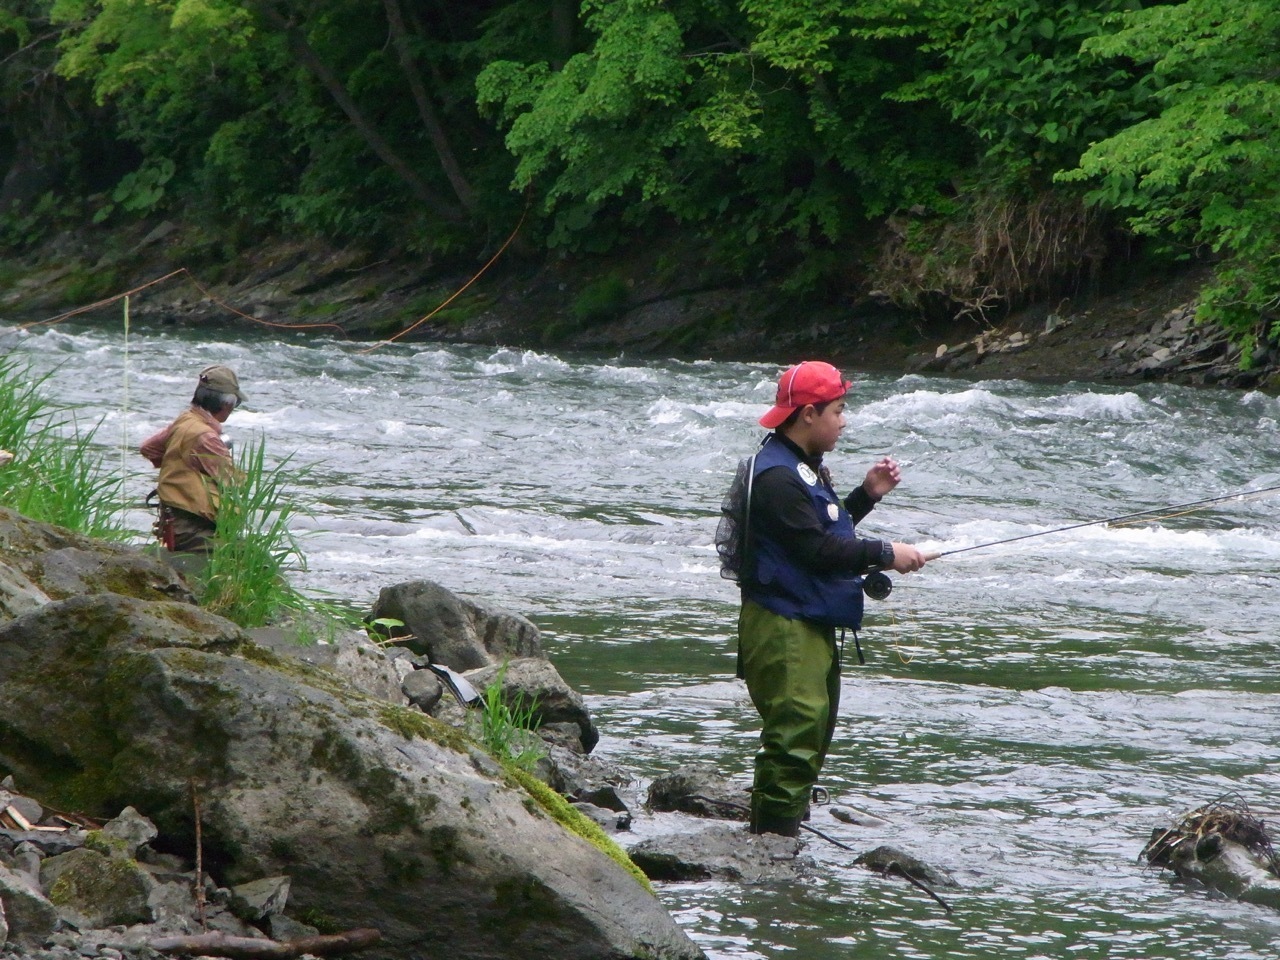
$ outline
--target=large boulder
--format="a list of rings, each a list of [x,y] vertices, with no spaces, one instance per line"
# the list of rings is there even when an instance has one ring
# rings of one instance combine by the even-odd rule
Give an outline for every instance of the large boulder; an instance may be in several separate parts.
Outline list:
[[[468,671],[513,658],[543,656],[538,629],[527,618],[490,605],[459,597],[440,585],[430,581],[411,581],[381,589],[368,620],[399,620],[404,626],[389,629],[389,635],[418,653],[429,656],[431,661],[459,671]]]
[[[445,941],[451,955],[499,960],[543,955],[565,960],[697,958],[702,956],[616,849],[548,790],[480,753],[458,732],[421,713],[358,694],[334,675],[258,647],[230,622],[186,605],[100,594],[50,603],[0,627],[0,771],[13,772],[27,791],[59,806],[105,817],[131,803],[154,821],[169,841],[194,847],[193,792],[199,801],[206,863],[217,863],[231,885],[273,875],[291,877],[290,906],[336,926],[376,926],[385,939],[365,956],[432,956]]]
[[[78,595],[110,592],[147,600],[172,600],[195,603],[189,588],[170,566],[133,547],[103,543],[55,526],[36,522],[9,509],[0,507],[0,563],[4,568],[0,573],[0,620],[23,614],[48,599],[63,599]]]

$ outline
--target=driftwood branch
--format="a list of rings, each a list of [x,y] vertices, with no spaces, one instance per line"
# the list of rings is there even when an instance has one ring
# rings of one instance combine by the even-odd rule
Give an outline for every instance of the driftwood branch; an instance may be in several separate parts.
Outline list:
[[[171,955],[212,956],[230,958],[234,960],[288,960],[307,954],[318,956],[330,956],[354,952],[371,946],[381,939],[380,931],[370,928],[359,928],[332,935],[318,935],[284,942],[214,933],[156,938],[148,945],[159,953]]]

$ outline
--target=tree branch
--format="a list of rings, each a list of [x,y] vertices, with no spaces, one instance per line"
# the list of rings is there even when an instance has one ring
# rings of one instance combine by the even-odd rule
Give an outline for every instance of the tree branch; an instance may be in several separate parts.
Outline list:
[[[413,57],[399,0],[383,0],[393,41],[400,63],[401,68],[407,79],[421,119],[431,141],[444,172],[463,207],[469,212],[475,212],[475,192],[461,170],[446,133],[428,97],[419,71]]]
[[[377,929],[359,928],[337,934],[312,936],[284,942],[214,933],[155,938],[148,945],[158,953],[224,957],[233,960],[290,960],[305,954],[320,956],[337,955],[361,950],[379,942],[381,935]]]

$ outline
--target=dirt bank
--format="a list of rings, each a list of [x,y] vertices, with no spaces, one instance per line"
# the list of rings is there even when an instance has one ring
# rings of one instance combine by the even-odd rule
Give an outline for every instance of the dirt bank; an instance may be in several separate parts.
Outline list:
[[[752,282],[720,272],[695,248],[681,249],[679,241],[624,256],[530,261],[508,251],[488,268],[483,261],[432,264],[292,241],[273,241],[227,261],[211,257],[182,226],[166,221],[97,236],[89,232],[63,235],[27,258],[0,263],[0,320],[43,320],[96,304],[79,315],[98,322],[120,322],[120,294],[131,290],[131,315],[139,325],[291,328],[360,340],[468,342],[563,352],[580,351],[609,355],[759,360],[783,364],[807,357],[823,356],[851,370],[936,373],[979,379],[1083,380],[1125,382],[1145,379],[1280,390],[1275,364],[1240,372],[1237,352],[1188,320],[1204,273],[1156,278],[1087,301],[1044,304],[990,322],[973,318],[927,323],[868,298],[801,303],[768,277]]]

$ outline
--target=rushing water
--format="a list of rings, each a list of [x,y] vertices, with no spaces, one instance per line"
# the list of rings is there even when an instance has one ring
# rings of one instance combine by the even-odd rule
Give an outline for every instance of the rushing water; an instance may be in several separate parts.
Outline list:
[[[858,850],[889,842],[955,875],[950,916],[912,886],[852,867],[850,854],[810,836],[811,878],[783,886],[666,884],[660,896],[711,958],[1273,958],[1280,954],[1280,914],[1185,889],[1135,862],[1152,829],[1205,802],[1235,793],[1263,812],[1280,786],[1280,690],[1275,662],[1279,603],[1275,501],[1262,498],[1136,525],[1088,527],[947,557],[904,579],[867,617],[862,668],[848,651],[841,722],[822,781],[836,801],[882,816],[884,828],[848,827],[818,808],[814,824]],[[424,577],[526,614],[540,627],[558,670],[586,696],[603,734],[598,752],[647,779],[688,761],[708,761],[730,775],[747,777],[758,727],[743,686],[732,678],[736,591],[719,577],[711,543],[720,499],[736,464],[762,434],[754,420],[770,402],[778,366],[567,357],[489,348],[367,345],[311,339],[195,339],[177,332],[60,326],[10,338],[8,346],[30,357],[60,399],[103,418],[99,436],[128,467],[130,496],[140,500],[153,478],[133,449],[184,407],[197,369],[212,361],[234,365],[252,402],[226,425],[237,441],[265,437],[269,457],[312,467],[297,495],[314,508],[303,539],[311,566],[299,584],[368,605],[384,585]],[[902,463],[905,481],[864,523],[863,531],[946,551],[1156,506],[1280,484],[1274,447],[1280,401],[1260,394],[1143,386],[1060,385],[858,376],[843,440],[829,460],[841,488],[851,487],[880,454]]]

